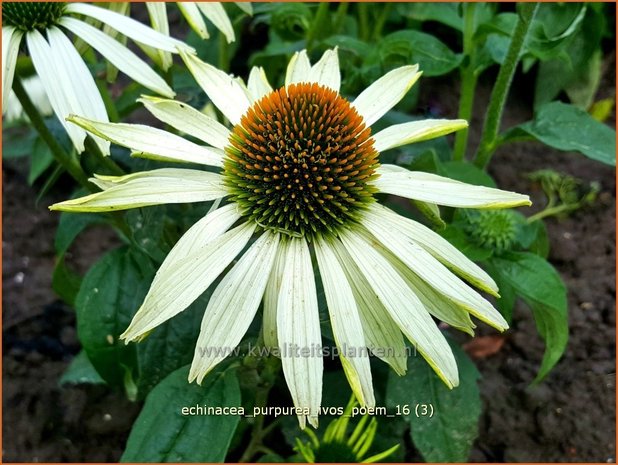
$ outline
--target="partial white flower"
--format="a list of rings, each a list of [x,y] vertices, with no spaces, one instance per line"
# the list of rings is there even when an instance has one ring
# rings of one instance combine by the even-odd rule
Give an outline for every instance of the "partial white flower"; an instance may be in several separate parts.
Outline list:
[[[54,210],[87,211],[115,210],[148,204],[187,201],[192,196],[206,199],[225,198],[228,203],[196,223],[176,244],[159,270],[147,296],[122,338],[128,341],[136,340],[185,309],[250,245],[216,288],[206,309],[189,379],[200,382],[222,358],[217,348],[235,346],[241,339],[264,300],[263,332],[266,345],[279,349],[285,377],[295,405],[308,411],[298,417],[301,425],[317,425],[323,370],[316,278],[322,281],[334,336],[345,373],[357,399],[365,406],[375,405],[368,349],[402,375],[406,369],[405,335],[448,387],[458,386],[458,370],[449,345],[433,320],[432,315],[470,334],[474,328],[470,314],[503,331],[508,324],[489,302],[463,281],[496,295],[498,288],[489,275],[433,231],[378,204],[374,194],[387,193],[434,204],[468,208],[503,208],[531,204],[526,195],[461,183],[433,174],[414,172],[392,165],[380,165],[378,152],[446,134],[468,126],[464,120],[432,120],[394,125],[373,135],[370,126],[400,101],[420,75],[417,66],[405,66],[387,73],[351,103],[339,94],[340,72],[336,50],[329,50],[312,66],[305,50],[295,54],[288,66],[285,87],[273,90],[262,69],[252,69],[247,84],[186,53],[180,54],[201,87],[233,126],[231,130],[181,102],[149,97],[142,100],[152,114],[181,132],[203,141],[205,146],[185,145],[174,151],[178,136],[145,126],[102,123],[76,117],[71,120],[93,133],[131,149],[135,155],[224,167],[219,174],[205,173],[202,181],[195,170],[156,171],[96,180],[103,192],[53,205]],[[172,189],[179,189],[179,195],[170,200]]]
[[[232,24],[221,2],[175,2],[178,8],[192,29],[203,39],[209,39],[209,35],[204,17],[208,19],[225,37],[228,43],[235,42],[235,35]],[[169,35],[169,27],[166,2],[146,2],[147,9],[150,17],[152,27],[156,30],[166,35]],[[169,53],[163,51],[159,53],[159,63],[164,69],[168,69],[171,64],[171,57]],[[250,2],[235,2],[240,9],[247,14],[251,15],[253,10]]]
[[[24,38],[35,69],[55,114],[63,125],[78,152],[83,152],[86,131],[64,120],[71,114],[78,114],[100,121],[108,121],[106,109],[93,77],[70,39],[66,36],[67,31],[80,38],[121,71],[150,90],[166,97],[174,97],[174,92],[156,72],[123,44],[82,19],[93,18],[110,28],[140,44],[176,54],[180,49],[192,54],[193,49],[182,42],[162,34],[130,18],[107,9],[84,3],[46,2],[4,2],[2,8],[3,17],[2,34],[2,68],[3,74],[2,95],[8,95],[11,88],[20,46]],[[109,142],[94,135],[95,141],[104,154],[109,155]],[[3,114],[7,113],[11,99],[3,99]]]

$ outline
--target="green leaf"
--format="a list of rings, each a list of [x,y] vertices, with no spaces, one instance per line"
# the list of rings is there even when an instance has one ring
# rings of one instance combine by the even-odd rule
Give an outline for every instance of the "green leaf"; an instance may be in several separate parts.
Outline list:
[[[188,367],[184,367],[169,375],[148,395],[143,409],[135,423],[128,439],[126,449],[121,459],[122,462],[222,462],[225,458],[230,442],[239,421],[239,416],[235,414],[190,415],[182,413],[184,407],[237,407],[241,405],[240,390],[235,371],[217,369],[208,375],[201,386],[188,383]]]
[[[131,370],[136,366],[134,345],[127,345],[119,339],[120,334],[126,329],[133,315],[142,302],[155,270],[144,270],[136,251],[123,246],[106,254],[90,269],[84,278],[75,302],[77,314],[77,328],[80,341],[86,353],[96,369],[109,384],[123,386],[126,370]]]
[[[140,398],[149,392],[164,378],[170,373],[191,362],[199,332],[203,315],[214,286],[210,287],[208,291],[180,314],[155,328],[147,338],[136,345],[138,370],[137,384]]]
[[[84,230],[91,225],[105,222],[105,217],[99,214],[85,213],[76,214],[63,212],[61,213],[59,222],[55,237],[54,246],[57,255],[63,255],[69,248],[77,236]]]
[[[409,413],[406,417],[411,427],[411,436],[415,445],[427,462],[464,462],[468,460],[472,444],[478,434],[478,422],[481,411],[481,403],[477,380],[481,377],[474,364],[460,347],[450,343],[459,369],[460,385],[452,390],[448,389],[422,357],[416,356],[409,359],[408,373],[401,378],[393,372],[389,373],[386,396],[386,404],[390,411],[400,411],[405,413],[404,407],[409,408]]]
[[[63,374],[59,382],[60,385],[71,384],[105,384],[105,382],[98,373],[88,358],[86,352],[82,350],[77,354]]]
[[[538,382],[544,378],[558,361],[564,352],[568,338],[568,322],[566,288],[559,274],[547,261],[535,254],[527,252],[510,252],[499,257],[493,257],[489,261],[493,276],[510,285],[532,310],[538,331],[545,343],[546,347],[541,366],[534,382]]]
[[[66,266],[63,254],[57,257],[52,277],[52,288],[61,299],[68,304],[73,307],[83,279],[76,273]]]
[[[32,152],[30,160],[30,168],[27,180],[28,183],[31,187],[37,179],[52,165],[54,159],[51,151],[45,142],[41,139],[37,138],[34,143],[32,148]]]
[[[616,161],[616,131],[597,121],[584,111],[572,105],[557,102],[553,102],[542,106],[535,113],[534,119],[509,130],[504,136],[502,142],[507,142],[525,136],[531,136],[543,143],[557,149],[567,151],[577,151],[593,159],[615,167]]]
[[[463,182],[470,184],[495,188],[496,186],[495,182],[489,174],[477,167],[471,163],[464,161],[449,161],[438,164],[438,174]]]
[[[386,69],[412,63],[417,63],[424,76],[436,76],[446,74],[459,66],[462,59],[462,55],[454,53],[448,46],[432,35],[412,30],[402,30],[387,35],[378,44],[381,61]]]

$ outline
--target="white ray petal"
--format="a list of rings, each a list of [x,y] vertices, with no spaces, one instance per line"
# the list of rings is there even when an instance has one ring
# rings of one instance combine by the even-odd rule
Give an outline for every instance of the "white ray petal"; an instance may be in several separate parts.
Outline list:
[[[453,120],[435,119],[431,120],[414,121],[391,126],[373,135],[374,141],[374,148],[379,152],[381,152],[404,145],[424,141],[446,135],[469,126],[466,120]]]
[[[250,103],[253,103],[273,91],[272,87],[268,81],[264,69],[261,67],[252,67],[248,80],[248,86],[247,86],[252,98]]]
[[[152,68],[126,47],[106,34],[84,22],[75,19],[70,17],[65,17],[61,19],[60,24],[65,27],[88,43],[109,61],[121,71],[134,80],[155,92],[170,98],[175,95],[174,91],[169,87],[162,77],[152,70]]]
[[[249,2],[234,2],[242,11],[251,16],[253,15],[253,8],[251,3]]]
[[[254,222],[249,222],[241,225],[209,241],[204,245],[191,251],[189,255],[177,261],[162,271],[157,272],[146,298],[127,329],[120,337],[127,342],[138,339],[156,327],[184,310],[208,288],[243,249],[250,239],[255,228]]]
[[[196,2],[196,4],[201,11],[215,26],[218,29],[225,35],[228,43],[234,42],[235,36],[232,24],[223,6],[220,2]]]
[[[451,348],[431,317],[418,298],[406,284],[403,279],[386,259],[376,249],[374,245],[355,232],[345,231],[340,236],[345,247],[381,302],[406,336],[415,346],[449,388],[453,387],[458,385],[458,370]]]
[[[309,82],[309,79],[311,71],[311,65],[305,49],[299,52],[295,52],[287,67],[285,81],[285,86],[287,87],[291,84],[303,82]]]
[[[144,96],[137,100],[145,105],[147,110],[158,119],[182,132],[197,138],[208,144],[222,150],[227,146],[230,132],[225,126],[201,112],[186,104],[179,101],[147,96]]]
[[[146,2],[146,5],[150,19],[151,26],[156,31],[168,36],[170,35],[167,11],[167,6],[166,2]],[[147,45],[138,43],[148,56],[150,56],[165,72],[173,65],[173,59],[171,53],[168,51],[147,46]]]
[[[181,52],[182,58],[199,85],[206,93],[215,106],[226,116],[233,125],[237,125],[250,106],[250,102],[243,87],[231,76],[209,64],[201,61],[198,57]]]
[[[423,248],[417,245],[410,236],[403,233],[397,228],[397,224],[385,216],[378,217],[374,216],[368,216],[362,219],[362,224],[389,250],[416,274],[439,292],[452,301],[462,306],[475,316],[502,331],[508,327],[507,323],[499,312],[484,298],[463,282]]]
[[[223,197],[227,194],[221,175],[202,171],[178,169],[160,169],[146,172],[136,173],[122,177],[115,183],[108,177],[103,177],[101,187],[105,187],[104,191],[69,200],[52,205],[49,209],[72,212],[95,212],[114,211],[170,203],[185,203],[207,201]]]
[[[218,167],[222,166],[223,151],[198,145],[174,134],[158,129],[143,125],[123,123],[108,123],[90,120],[76,116],[71,116],[69,120],[90,132],[117,144],[132,150],[132,155],[142,157],[172,161],[196,163]]]
[[[405,375],[407,368],[407,352],[401,331],[375,293],[341,242],[334,239],[331,243],[334,252],[343,268],[354,293],[354,297],[358,307],[363,329],[368,346],[374,355],[390,365],[400,376]]]
[[[352,104],[364,119],[366,125],[370,126],[378,120],[398,103],[405,95],[418,79],[422,73],[418,71],[418,65],[400,67],[391,71],[386,74],[373,83],[358,96]]]
[[[527,195],[487,187],[468,184],[434,174],[409,170],[395,165],[383,164],[375,171],[380,175],[373,182],[380,192],[417,200],[453,207],[482,209],[489,208],[507,208],[519,206],[527,206],[532,205]]]
[[[326,50],[321,58],[311,69],[309,75],[309,82],[315,82],[339,92],[341,80],[337,48],[330,50]]]
[[[313,243],[323,285],[335,341],[340,351],[340,360],[347,378],[357,399],[362,406],[375,407],[375,402],[369,358],[358,308],[350,285],[342,267],[332,249],[331,245],[323,240],[317,240]]]
[[[185,18],[192,29],[203,39],[207,39],[210,37],[207,28],[206,24],[200,11],[195,2],[181,2],[176,3],[179,9]]]
[[[67,132],[72,143],[78,152],[84,152],[84,141],[87,134],[84,130],[66,121],[66,117],[72,113],[79,105],[75,98],[75,93],[68,89],[70,82],[66,74],[66,70],[54,61],[50,47],[47,41],[39,31],[35,30],[26,33],[26,41],[33,65],[41,81],[54,112],[60,122]]]
[[[367,210],[367,215],[372,217],[376,221],[388,221],[391,225],[434,256],[438,260],[474,285],[494,296],[498,296],[498,288],[494,280],[481,268],[469,259],[449,242],[426,226],[413,220],[406,218],[379,204],[373,204]]]
[[[173,53],[178,53],[178,50],[183,50],[190,53],[195,53],[194,49],[183,42],[167,36],[148,27],[133,19],[106,9],[95,6],[91,4],[81,3],[68,3],[65,12],[87,16],[103,22],[119,32],[135,41],[148,46]]]
[[[281,352],[282,365],[286,381],[296,407],[308,410],[309,415],[298,415],[300,426],[304,429],[307,419],[313,427],[318,427],[318,412],[321,401],[323,366],[321,350],[321,337],[316,287],[309,249],[304,239],[290,239],[286,245],[286,258],[277,311],[277,334]]]
[[[285,264],[285,261],[287,257],[284,246],[280,246],[265,290],[264,299],[263,322],[263,331],[264,343],[266,347],[273,348],[279,347],[277,336],[277,308]]]
[[[11,26],[2,26],[2,96],[3,100],[2,113],[4,114],[7,110],[8,97],[11,90],[20,44],[24,33]]]
[[[68,80],[64,85],[66,93],[73,92],[78,106],[72,109],[72,113],[77,113],[86,117],[108,122],[107,111],[102,98],[90,71],[71,42],[60,29],[54,26],[47,30],[47,35],[53,60],[61,67],[65,68]],[[110,155],[110,143],[96,135],[92,137],[104,155]]]
[[[260,236],[226,275],[213,293],[205,310],[189,376],[189,382],[196,380],[199,385],[209,371],[230,354],[225,352],[236,347],[246,332],[254,318],[260,304],[279,244],[279,235],[267,231]]]

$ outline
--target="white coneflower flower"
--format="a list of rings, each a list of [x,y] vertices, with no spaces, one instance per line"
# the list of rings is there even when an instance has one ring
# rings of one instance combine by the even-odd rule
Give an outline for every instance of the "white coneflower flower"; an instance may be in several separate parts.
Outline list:
[[[180,50],[191,51],[191,48],[179,41],[164,35],[132,19],[109,10],[85,3],[45,2],[3,2],[2,9],[2,95],[7,96],[12,86],[16,63],[21,43],[25,41],[35,69],[41,80],[54,112],[65,128],[75,148],[81,153],[84,149],[85,130],[68,123],[64,119],[71,114],[79,114],[101,121],[108,121],[106,109],[91,73],[64,31],[69,31],[90,45],[111,63],[134,80],[151,90],[167,97],[173,97],[174,93],[164,80],[136,55],[122,44],[88,23],[77,18],[84,17],[94,18],[135,41],[157,49],[173,52]],[[104,154],[109,154],[109,141],[94,137]],[[3,100],[3,115],[7,110],[8,98]]]
[[[220,2],[176,2],[176,4],[192,29],[203,39],[210,38],[204,18],[205,16],[225,36],[228,43],[234,42],[235,36],[232,24],[223,6]],[[169,27],[165,2],[146,2],[147,7],[153,28],[165,34],[169,34]],[[234,2],[241,10],[250,15],[252,14],[252,5],[248,2]]]
[[[508,324],[491,304],[462,281],[457,274],[483,290],[497,295],[497,286],[486,273],[445,240],[420,223],[401,216],[376,202],[374,194],[385,193],[451,207],[499,208],[530,204],[527,196],[490,188],[470,185],[436,175],[378,163],[378,153],[403,145],[440,136],[467,126],[464,120],[427,120],[394,125],[372,135],[370,127],[401,100],[420,75],[417,66],[404,66],[387,73],[351,102],[339,95],[340,75],[337,50],[328,50],[312,67],[305,51],[295,54],[288,67],[285,85],[273,91],[262,69],[253,68],[246,85],[194,56],[181,54],[196,80],[234,127],[230,130],[181,102],[145,97],[142,103],[160,120],[209,144],[202,147],[165,131],[138,125],[101,123],[74,116],[71,121],[102,137],[130,148],[135,155],[223,167],[220,174],[189,169],[161,169],[118,177],[98,176],[95,182],[103,192],[53,205],[51,209],[69,211],[108,211],[166,203],[205,201],[226,198],[230,202],[201,219],[181,238],[161,265],[145,300],[122,337],[127,341],[137,340],[186,308],[250,245],[215,289],[206,308],[189,378],[198,382],[227,355],[222,351],[205,349],[237,346],[264,300],[263,329],[266,345],[279,348],[285,378],[296,406],[307,410],[298,419],[316,425],[321,396],[323,366],[320,331],[313,251],[325,293],[335,340],[342,353],[340,359],[358,402],[370,406],[375,404],[367,347],[401,374],[406,370],[404,334],[450,388],[458,384],[457,367],[450,347],[430,315],[471,333],[471,314],[503,331]]]

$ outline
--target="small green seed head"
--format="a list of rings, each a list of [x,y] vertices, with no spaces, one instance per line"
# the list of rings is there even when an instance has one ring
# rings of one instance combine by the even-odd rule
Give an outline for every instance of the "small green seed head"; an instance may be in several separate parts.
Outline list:
[[[511,248],[516,238],[518,225],[514,212],[507,210],[484,210],[469,214],[465,229],[479,246],[501,252],[508,250]]]
[[[3,24],[12,26],[23,31],[44,30],[58,23],[59,19],[63,16],[66,5],[66,2],[4,2],[2,6],[2,14]]]
[[[363,119],[350,104],[335,91],[315,83],[301,83],[275,90],[255,103],[232,130],[224,164],[224,179],[233,200],[238,203],[244,213],[264,228],[296,237],[309,237],[325,234],[335,234],[338,228],[357,218],[358,214],[372,201],[375,190],[369,183],[374,177],[378,163],[370,128],[365,126]]]

